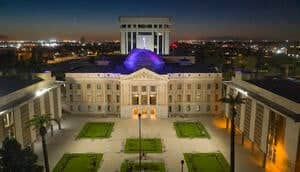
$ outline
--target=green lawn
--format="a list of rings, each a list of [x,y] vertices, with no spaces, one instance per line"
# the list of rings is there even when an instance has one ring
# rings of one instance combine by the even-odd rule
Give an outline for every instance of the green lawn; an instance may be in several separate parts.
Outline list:
[[[89,122],[84,125],[84,126],[81,130],[77,138],[109,138],[111,135],[113,129],[114,123],[110,122]]]
[[[221,153],[198,153],[194,154],[190,153],[185,153],[184,156],[189,172],[229,172],[229,164]]]
[[[161,139],[155,138],[146,138],[142,139],[142,151],[146,153],[162,153],[162,146]],[[139,151],[139,139],[133,138],[129,138],[131,139],[126,139],[125,149],[124,152],[127,153],[138,153]]]
[[[174,126],[176,131],[176,133],[178,137],[183,137],[183,138],[187,137],[192,138],[210,138],[210,137],[204,126],[201,123],[197,122],[174,122]]]
[[[167,171],[165,169],[165,164],[162,162],[146,162],[148,163],[144,162],[146,163],[142,163],[142,167],[144,170],[144,172],[163,172]],[[122,163],[120,172],[127,172],[129,169],[129,164],[132,164],[133,166],[133,171],[131,172],[139,172],[139,167],[138,165],[140,164],[136,163],[125,162],[123,163]]]
[[[87,153],[66,153],[68,154],[64,154],[62,158],[60,160],[56,165],[53,171],[54,172],[97,172],[100,166],[100,162],[102,159],[103,154]],[[95,168],[94,166],[95,164]]]

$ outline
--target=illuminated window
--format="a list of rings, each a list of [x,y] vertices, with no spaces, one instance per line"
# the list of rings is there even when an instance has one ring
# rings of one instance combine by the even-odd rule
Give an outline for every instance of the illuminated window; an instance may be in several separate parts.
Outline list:
[[[133,95],[132,98],[132,105],[138,105],[139,103],[139,96],[137,95]]]
[[[150,105],[156,105],[156,95],[150,95]]]

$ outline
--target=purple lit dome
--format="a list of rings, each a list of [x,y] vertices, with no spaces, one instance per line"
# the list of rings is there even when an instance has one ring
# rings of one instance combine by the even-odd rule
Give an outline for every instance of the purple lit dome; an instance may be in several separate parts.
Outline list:
[[[160,56],[159,56],[155,53],[149,50],[143,49],[133,49],[124,62],[125,67],[130,70],[137,70],[142,68],[146,68],[152,70],[156,70],[161,68],[164,66],[164,62]]]

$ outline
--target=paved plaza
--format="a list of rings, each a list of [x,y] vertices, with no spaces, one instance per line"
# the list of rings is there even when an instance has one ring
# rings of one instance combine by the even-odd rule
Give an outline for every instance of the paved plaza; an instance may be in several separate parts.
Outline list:
[[[62,123],[63,130],[59,131],[55,130],[54,136],[50,136],[50,132],[48,135],[48,143],[49,161],[51,169],[53,169],[64,153],[84,153],[88,152],[99,153],[104,153],[99,171],[104,172],[115,172],[120,170],[121,163],[128,158],[138,157],[138,154],[125,154],[123,151],[126,138],[138,138],[138,121],[134,119],[104,118],[71,116],[65,116],[65,117]],[[204,115],[198,118],[180,118],[158,119],[154,120],[146,119],[142,119],[142,137],[147,138],[161,138],[163,143],[164,150],[163,153],[146,154],[149,158],[162,159],[165,163],[168,172],[180,172],[180,161],[184,158],[182,153],[196,153],[215,152],[220,151],[229,162],[229,146],[230,141],[229,132],[224,129],[218,128],[213,117],[208,115]],[[86,122],[113,122],[115,123],[111,138],[99,139],[76,139],[76,137]],[[173,124],[176,121],[200,121],[207,130],[211,137],[210,139],[206,138],[178,138],[175,130]],[[249,152],[237,143],[236,154],[236,170],[243,172],[260,172],[265,171],[256,162],[252,157]],[[35,149],[39,156],[39,162],[43,163],[41,144],[40,143],[35,145]],[[184,167],[184,171],[187,172],[187,168],[185,163]]]

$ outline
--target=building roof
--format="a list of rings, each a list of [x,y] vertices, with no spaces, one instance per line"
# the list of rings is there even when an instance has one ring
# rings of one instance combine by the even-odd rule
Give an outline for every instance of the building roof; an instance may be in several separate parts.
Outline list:
[[[265,79],[257,79],[247,80],[247,82],[248,82],[262,88],[280,96],[284,97],[293,101],[300,103],[300,81],[295,79],[288,79],[272,78],[269,78]]]
[[[21,89],[39,82],[43,80],[38,78],[34,79],[24,79],[8,77],[0,77],[0,96],[4,96],[11,93]]]
[[[165,63],[164,59],[152,52],[150,53],[146,50],[140,51],[142,50],[135,51],[133,50],[131,54],[126,58],[125,56],[107,57],[100,57],[95,59],[95,61],[90,61],[86,59],[78,60],[71,61],[58,64],[51,65],[43,69],[46,71],[58,71],[68,73],[112,73],[129,74],[134,72],[142,68],[146,68],[154,72],[159,74],[180,73],[220,73],[214,66],[209,66],[199,63],[192,64],[182,63]]]

